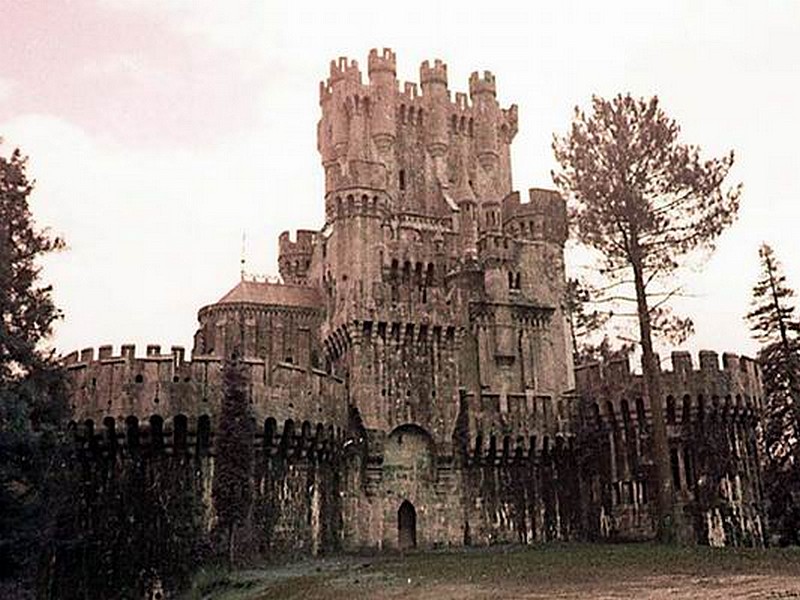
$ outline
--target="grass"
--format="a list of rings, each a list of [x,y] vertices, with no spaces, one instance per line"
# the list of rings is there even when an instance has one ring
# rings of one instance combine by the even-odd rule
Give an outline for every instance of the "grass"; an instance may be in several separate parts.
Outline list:
[[[358,598],[410,598],[421,597],[518,598],[522,592],[547,594],[567,590],[590,593],[656,578],[701,582],[710,579],[718,583],[730,581],[732,590],[741,576],[777,578],[797,577],[797,596],[789,596],[800,598],[800,549],[752,549],[693,547],[667,547],[650,544],[601,545],[565,543],[527,547],[497,547],[416,553],[404,557],[385,555],[367,557],[351,555],[325,558],[226,574],[220,571],[203,571],[195,579],[195,585],[187,600],[264,600],[268,598],[333,600]]]

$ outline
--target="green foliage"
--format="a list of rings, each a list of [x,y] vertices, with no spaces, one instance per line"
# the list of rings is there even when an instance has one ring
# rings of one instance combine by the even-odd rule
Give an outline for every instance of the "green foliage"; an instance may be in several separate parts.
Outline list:
[[[44,350],[41,343],[50,335],[54,321],[61,316],[51,297],[51,287],[39,284],[40,268],[38,261],[43,255],[63,247],[62,241],[35,227],[29,205],[33,184],[26,175],[26,159],[17,149],[8,157],[0,156],[0,595],[23,598],[31,595],[40,551],[51,539],[55,510],[69,484],[65,479],[64,437],[57,429],[67,413],[64,373],[56,363],[53,352]]]
[[[771,247],[764,243],[759,250],[761,274],[753,289],[752,309],[746,316],[754,337],[763,344],[758,356],[762,371],[764,390],[764,443],[767,450],[764,478],[773,526],[786,543],[800,544],[800,431],[800,326],[794,316],[795,307],[789,301],[795,296]]]
[[[26,159],[15,149],[9,158],[0,156],[0,324],[0,382],[22,379],[35,370],[52,362],[52,353],[44,353],[39,345],[51,332],[53,322],[61,316],[51,299],[52,287],[37,285],[41,268],[36,262],[42,255],[63,248],[63,240],[51,237],[47,231],[36,229],[30,212],[28,198],[33,189],[33,184],[26,176]]]
[[[223,369],[223,398],[215,440],[215,468],[212,494],[219,525],[223,529],[227,531],[229,550],[229,562],[233,564],[235,551],[234,538],[236,528],[244,524],[250,515],[253,494],[252,485],[252,477],[254,458],[253,440],[254,432],[253,418],[249,407],[248,378],[245,364],[235,356],[226,360]]]

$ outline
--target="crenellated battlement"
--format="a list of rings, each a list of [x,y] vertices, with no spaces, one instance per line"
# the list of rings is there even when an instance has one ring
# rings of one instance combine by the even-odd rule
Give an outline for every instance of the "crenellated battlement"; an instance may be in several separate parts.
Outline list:
[[[760,412],[762,400],[762,387],[760,370],[755,360],[730,353],[723,354],[721,366],[718,353],[704,349],[698,353],[698,369],[694,368],[692,357],[688,352],[676,351],[671,354],[672,370],[661,370],[661,390],[665,406],[673,415],[677,412],[686,412],[687,416],[712,410],[719,406],[732,410]],[[577,366],[575,370],[577,391],[587,403],[602,400],[610,403],[617,415],[625,411],[621,405],[624,401],[626,407],[637,406],[649,416],[650,404],[643,400],[643,375],[631,373],[628,357],[604,363],[595,363]]]
[[[292,241],[290,232],[286,231],[281,233],[279,237],[279,249],[278,262],[280,274],[284,282],[292,284],[305,284],[312,257],[314,244],[317,232],[310,230],[298,230],[296,234],[296,241]]]
[[[386,166],[380,163],[365,161],[351,161],[342,165],[334,163],[326,167],[326,189],[341,192],[337,197],[347,197],[348,193],[355,197],[358,190],[367,190],[370,198],[375,195],[376,191],[385,189],[388,182],[388,175]],[[336,206],[331,202],[336,202],[333,192],[329,192],[326,201],[326,218]]]
[[[341,80],[346,80],[360,84],[362,83],[362,75],[356,60],[350,60],[346,57],[339,57],[338,61],[333,59],[330,63],[330,73],[328,82],[329,86]]]
[[[463,180],[462,189],[468,181],[474,183],[481,200],[503,198],[510,190],[511,174],[510,156],[507,150],[518,130],[518,110],[515,105],[501,110],[496,100],[496,77],[490,72],[474,73],[469,82],[469,94],[457,91],[454,101],[448,89],[448,66],[441,58],[420,63],[419,82],[406,82],[400,87],[396,78],[396,55],[388,48],[370,50],[368,62],[369,82],[363,85],[357,63],[344,58],[331,62],[330,77],[319,86],[322,116],[317,129],[318,147],[326,173],[326,192],[339,191],[342,185],[369,187],[388,192],[392,198],[403,197],[396,203],[418,211],[441,213],[441,190],[451,184]],[[348,167],[354,162],[384,165],[388,177],[377,185],[375,181],[359,178],[365,171]],[[425,168],[426,155],[437,161],[445,159],[433,172]],[[488,179],[473,171],[477,168],[492,174]],[[470,144],[460,143],[466,136],[472,140]],[[476,167],[471,157],[476,158],[480,167]]]
[[[483,72],[482,78],[477,71],[473,72],[470,77],[469,82],[470,97],[473,98],[476,96],[483,94],[489,94],[494,97],[496,94],[496,79],[492,72],[488,71],[489,70]]]
[[[300,252],[304,253],[312,249],[317,232],[313,230],[300,229],[296,231],[295,241],[292,241],[291,231],[284,231],[279,236],[279,249],[280,253],[289,253]]]
[[[122,418],[133,416],[142,419],[155,413],[165,417],[179,414],[192,415],[217,414],[221,405],[223,359],[218,356],[195,355],[191,361],[184,360],[183,348],[174,345],[170,354],[161,354],[159,346],[149,344],[146,356],[136,357],[133,344],[126,344],[116,356],[111,346],[101,346],[97,357],[91,347],[64,358],[71,392],[73,414],[76,420],[92,419],[98,422],[107,417]],[[252,409],[257,417],[268,414],[297,420],[322,418],[331,422],[341,422],[346,412],[346,387],[342,379],[319,369],[266,359],[246,358],[243,362],[249,374]]]
[[[136,344],[122,344],[118,354],[114,354],[113,345],[103,345],[97,348],[97,352],[92,347],[72,352],[61,359],[63,363],[68,369],[74,365],[82,365],[95,362],[102,363],[106,361],[130,361],[134,360],[159,361],[171,361],[178,365],[185,363],[185,350],[183,346],[171,346],[169,353],[162,353],[160,344],[148,344],[144,356],[136,356]]]
[[[516,238],[534,241],[548,241],[564,245],[567,237],[567,224],[566,203],[556,191],[537,188],[531,188],[528,193],[528,202],[522,203],[519,192],[513,192],[504,198],[502,204],[502,214],[504,230]]]
[[[368,74],[371,80],[374,73],[383,72],[387,72],[396,77],[396,55],[390,48],[383,48],[379,55],[378,49],[374,48],[370,50],[368,60]]]
[[[448,80],[447,73],[447,66],[441,59],[435,59],[434,63],[431,67],[431,63],[427,60],[422,63],[420,67],[420,82],[424,89],[428,84],[437,83],[441,84],[447,87]]]
[[[420,97],[418,84],[415,82],[403,82],[403,89],[402,93],[406,100],[415,100]]]

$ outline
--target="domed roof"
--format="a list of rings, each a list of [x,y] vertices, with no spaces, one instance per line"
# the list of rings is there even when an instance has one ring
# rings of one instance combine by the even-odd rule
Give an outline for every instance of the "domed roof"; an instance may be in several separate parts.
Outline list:
[[[322,304],[317,290],[311,287],[287,284],[242,280],[215,304],[225,304],[248,303],[265,305],[310,308],[320,308]]]

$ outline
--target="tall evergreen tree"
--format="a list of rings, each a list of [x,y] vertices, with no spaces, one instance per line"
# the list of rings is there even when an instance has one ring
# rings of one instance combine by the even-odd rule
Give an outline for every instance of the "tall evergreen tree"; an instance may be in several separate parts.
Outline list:
[[[660,541],[669,541],[673,536],[673,494],[670,461],[659,375],[660,369],[653,347],[653,336],[657,333],[669,334],[673,339],[684,337],[691,332],[691,321],[671,315],[667,302],[678,290],[663,287],[690,253],[713,248],[714,241],[735,218],[738,210],[739,186],[725,190],[722,185],[733,163],[733,152],[719,159],[701,160],[699,148],[679,142],[680,127],[660,109],[657,97],[648,100],[619,95],[611,100],[593,96],[591,115],[576,108],[570,132],[562,138],[555,137],[553,147],[561,171],[553,174],[554,181],[568,200],[571,221],[579,241],[599,252],[603,262],[601,269],[611,285],[618,284],[631,291],[618,294],[635,304],[642,353],[644,392],[650,403],[652,416],[653,456],[656,469],[657,530]]]
[[[800,438],[800,338],[800,325],[795,317],[795,306],[790,302],[796,293],[788,284],[780,263],[769,245],[763,244],[760,248],[761,275],[753,289],[752,309],[746,316],[755,339],[762,343],[759,356],[764,386],[764,441],[767,455],[764,476],[773,525],[785,542],[800,544]]]
[[[52,351],[44,349],[43,345],[60,313],[53,303],[50,286],[41,285],[39,258],[64,246],[62,240],[35,226],[29,204],[33,183],[27,176],[27,160],[18,149],[7,156],[0,155],[0,596],[26,597],[21,589],[10,591],[9,587],[21,583],[28,590],[36,569],[37,557],[49,531],[53,493],[61,487],[53,485],[61,473],[62,465],[57,427],[67,412],[63,373],[57,364]]]
[[[599,310],[594,299],[599,293],[585,282],[575,278],[569,278],[567,282],[565,293],[565,308],[569,317],[572,338],[573,360],[576,364],[601,360],[605,361],[628,355],[633,351],[634,347],[630,340],[612,340],[607,331],[607,326],[614,315],[613,310]],[[604,333],[601,339],[599,333]]]
[[[223,367],[223,396],[215,440],[215,466],[212,493],[219,526],[226,532],[228,548],[227,556],[229,568],[235,564],[235,541],[237,529],[246,522],[250,514],[252,503],[253,440],[254,432],[253,421],[249,403],[247,367],[235,354],[226,360]]]

